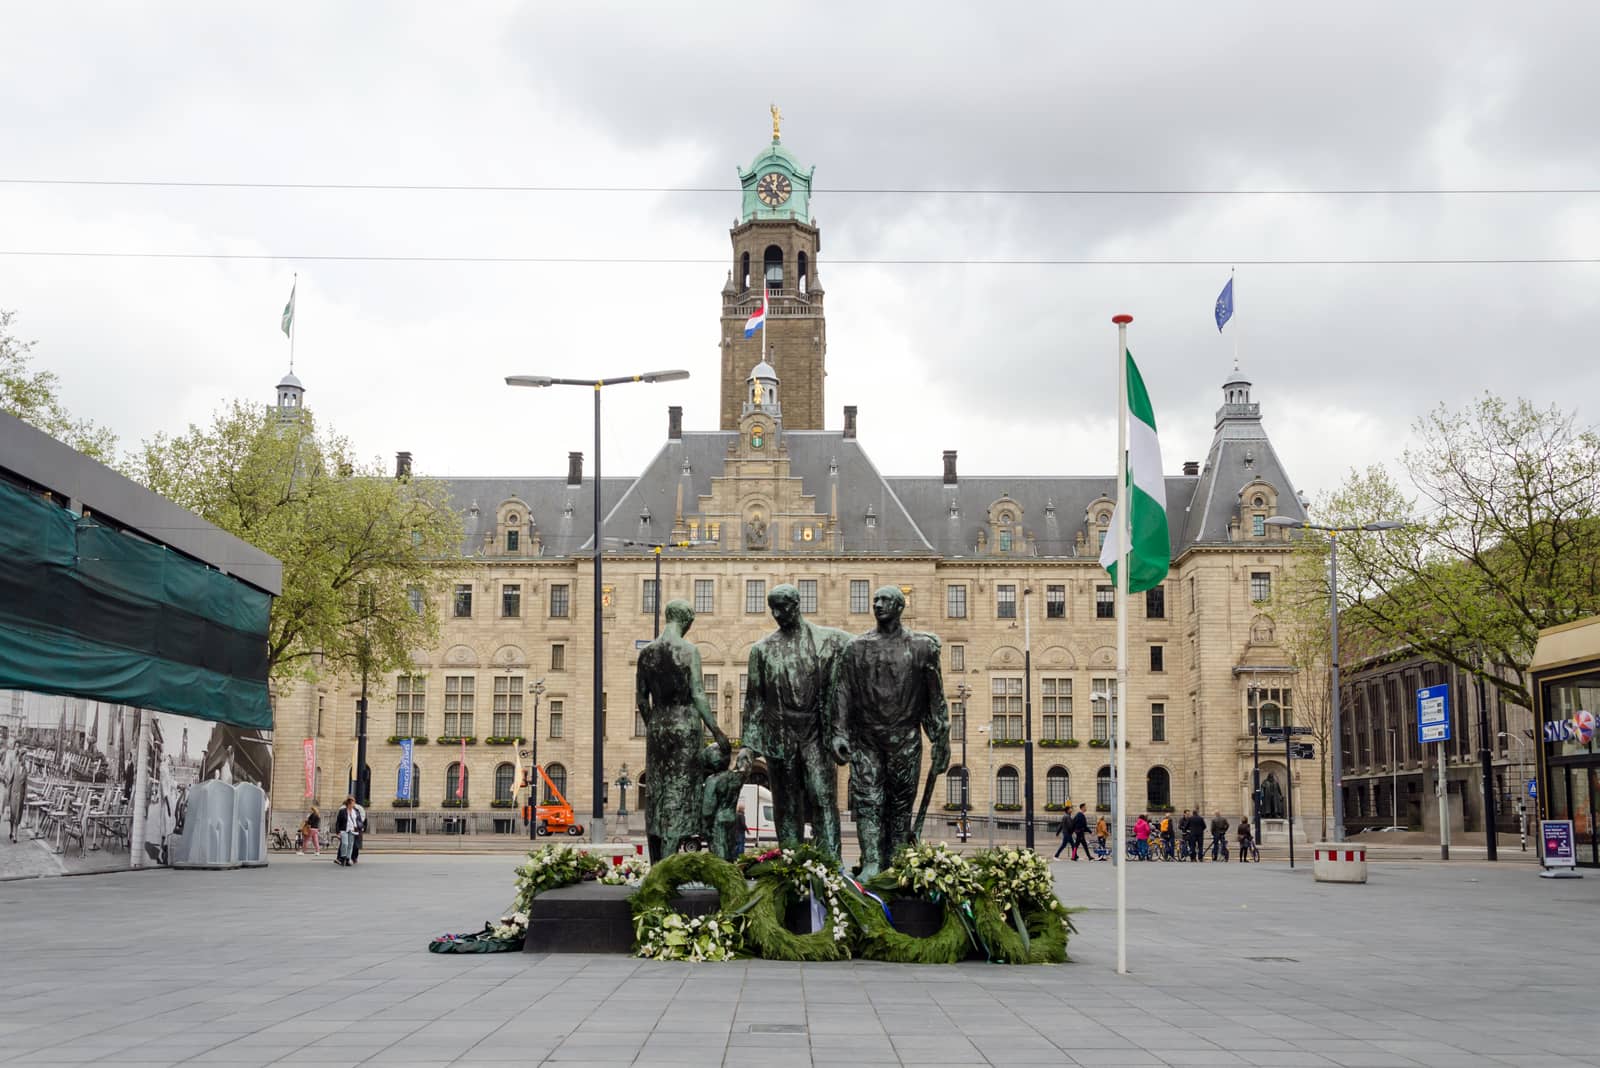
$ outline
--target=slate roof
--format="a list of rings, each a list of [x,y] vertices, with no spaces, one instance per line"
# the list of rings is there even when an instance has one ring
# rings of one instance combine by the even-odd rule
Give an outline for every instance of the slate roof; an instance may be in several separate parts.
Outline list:
[[[593,478],[587,474],[580,485],[568,485],[565,476],[535,477],[454,477],[441,480],[448,488],[451,505],[464,515],[463,555],[472,556],[481,552],[483,532],[495,529],[498,507],[509,499],[521,500],[531,521],[537,524],[546,557],[570,556],[593,539]],[[614,505],[635,481],[632,477],[604,477],[601,488],[603,509]]]

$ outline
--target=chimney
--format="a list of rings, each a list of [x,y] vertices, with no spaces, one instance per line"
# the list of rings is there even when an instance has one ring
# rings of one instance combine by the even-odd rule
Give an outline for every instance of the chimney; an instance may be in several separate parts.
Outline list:
[[[1185,461],[1182,466],[1182,474],[1185,476],[1198,476],[1200,466],[1198,461]]]
[[[848,439],[855,439],[857,435],[857,405],[847,405],[844,409],[844,423],[843,438]]]
[[[570,486],[578,486],[582,484],[583,476],[583,452],[569,452],[569,468],[566,482]]]
[[[398,481],[410,478],[412,471],[412,453],[408,451],[399,451],[396,455],[395,477]]]
[[[944,467],[943,480],[944,485],[957,485],[957,450],[944,450],[943,455],[943,463]]]
[[[669,417],[668,440],[682,440],[682,406],[669,406]]]

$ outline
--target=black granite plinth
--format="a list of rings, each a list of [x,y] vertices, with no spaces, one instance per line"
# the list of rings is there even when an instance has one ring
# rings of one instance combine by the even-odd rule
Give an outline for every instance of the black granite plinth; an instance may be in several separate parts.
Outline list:
[[[894,898],[889,901],[892,925],[900,933],[921,938],[931,937],[939,931],[944,921],[944,905],[917,898]]]
[[[575,885],[545,892],[535,898],[529,911],[529,925],[524,947],[525,952],[552,953],[632,953],[633,927],[629,901],[634,888],[585,882]],[[671,908],[687,916],[696,916],[718,911],[719,897],[715,890],[687,890],[671,901]]]

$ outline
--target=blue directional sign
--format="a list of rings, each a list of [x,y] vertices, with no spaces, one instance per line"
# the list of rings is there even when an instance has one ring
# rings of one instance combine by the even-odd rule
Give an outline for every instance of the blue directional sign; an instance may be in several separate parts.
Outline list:
[[[1416,690],[1418,735],[1420,743],[1447,741],[1451,739],[1451,727],[1449,689],[1446,683]]]
[[[1538,797],[1537,788],[1537,779],[1528,779],[1526,782],[1526,791],[1528,798],[1535,799]]]

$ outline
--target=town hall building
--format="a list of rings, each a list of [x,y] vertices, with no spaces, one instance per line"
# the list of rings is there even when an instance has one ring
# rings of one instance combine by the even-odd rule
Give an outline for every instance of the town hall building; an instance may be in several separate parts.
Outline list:
[[[1304,507],[1266,432],[1251,382],[1236,368],[1224,379],[1209,454],[1166,477],[1173,566],[1164,585],[1131,599],[1129,692],[1115,693],[1114,587],[1097,560],[1114,505],[1114,473],[1021,476],[963,471],[955,442],[929,442],[927,473],[885,477],[871,460],[870,441],[892,414],[843,405],[840,429],[826,429],[826,320],[812,174],[781,141],[775,122],[772,140],[741,173],[742,207],[720,296],[721,371],[715,429],[693,429],[677,406],[666,411],[660,448],[641,473],[602,481],[603,597],[593,592],[593,477],[573,452],[566,477],[449,478],[449,497],[465,518],[462,560],[441,605],[441,639],[376,688],[369,709],[370,814],[378,832],[459,830],[524,834],[515,775],[517,740],[524,737],[584,822],[590,809],[596,700],[604,711],[603,762],[608,784],[622,776],[648,787],[643,724],[633,708],[636,645],[651,637],[657,605],[680,598],[692,603],[708,701],[726,733],[737,739],[749,648],[773,628],[765,594],[781,582],[796,584],[811,621],[860,633],[872,628],[871,592],[892,583],[906,594],[905,625],[940,636],[954,763],[934,794],[929,834],[954,839],[940,824],[962,809],[963,776],[973,820],[1022,821],[1025,736],[1034,739],[1034,815],[1041,828],[1068,804],[1109,810],[1112,718],[1127,717],[1129,813],[1194,808],[1238,818],[1250,811],[1253,725],[1295,721],[1296,693],[1327,680],[1296,678],[1281,642],[1273,603],[1293,544],[1269,516],[1305,517]],[[287,685],[277,693],[273,811],[340,803],[352,762],[357,682],[334,678]],[[1292,768],[1296,823],[1318,834],[1317,760]],[[592,693],[594,612],[604,623],[605,693]],[[401,738],[415,738],[409,797],[397,797]],[[1262,778],[1287,791],[1292,769],[1263,753]],[[766,350],[743,329],[767,292]],[[306,798],[305,741],[315,741],[316,782]],[[278,402],[300,405],[304,388],[296,379]],[[1024,682],[1024,635],[1031,629],[1032,679]],[[659,591],[652,543],[684,543],[661,553]],[[1024,727],[1025,691],[1031,691],[1032,731]],[[457,797],[465,737],[466,789]]]

